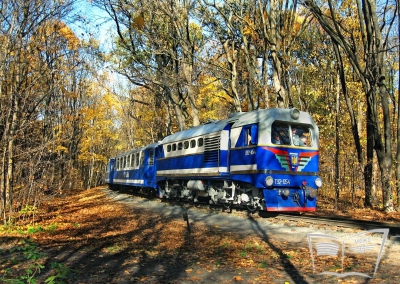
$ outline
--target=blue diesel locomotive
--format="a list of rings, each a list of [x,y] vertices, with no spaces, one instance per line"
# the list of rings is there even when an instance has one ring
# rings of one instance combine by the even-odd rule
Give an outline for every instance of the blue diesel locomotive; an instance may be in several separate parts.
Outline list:
[[[318,174],[318,144],[319,132],[317,126],[309,114],[295,108],[289,109],[274,108],[235,114],[224,120],[214,121],[167,136],[162,141],[112,157],[107,165],[105,181],[111,189],[128,189],[137,190],[152,196],[156,195],[160,198],[189,200],[195,202],[205,201],[211,204],[223,204],[226,208],[243,207],[251,211],[257,210],[295,212],[316,211],[317,190],[322,186],[322,181]]]

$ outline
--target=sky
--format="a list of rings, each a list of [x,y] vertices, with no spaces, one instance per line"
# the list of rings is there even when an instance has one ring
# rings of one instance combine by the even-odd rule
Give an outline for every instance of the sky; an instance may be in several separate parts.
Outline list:
[[[86,0],[78,0],[75,5],[75,9],[76,13],[80,16],[81,21],[71,22],[70,25],[78,37],[83,38],[87,38],[91,35],[100,41],[102,49],[106,49],[110,47],[111,44],[110,37],[113,31],[113,22],[109,19],[109,15],[104,11],[92,5]]]

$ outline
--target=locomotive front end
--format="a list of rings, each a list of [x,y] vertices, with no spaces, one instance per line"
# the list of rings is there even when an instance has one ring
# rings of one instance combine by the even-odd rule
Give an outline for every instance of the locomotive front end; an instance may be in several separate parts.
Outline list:
[[[265,174],[261,178],[260,182],[264,187],[263,192],[265,203],[265,209],[268,211],[290,211],[303,212],[316,211],[316,206],[318,189],[322,186],[322,180],[318,175],[319,154],[318,147],[318,128],[308,113],[298,111],[297,109],[292,109],[285,112],[280,112],[275,116],[274,121],[269,121],[264,129],[265,145],[261,147],[259,155],[259,169],[264,169]]]

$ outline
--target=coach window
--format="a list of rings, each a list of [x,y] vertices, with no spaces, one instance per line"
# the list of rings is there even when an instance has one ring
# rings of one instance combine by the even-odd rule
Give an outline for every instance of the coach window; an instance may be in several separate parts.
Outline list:
[[[181,142],[180,142],[178,144],[178,152],[180,149],[181,151],[183,147],[183,143]]]
[[[144,162],[144,153],[142,150],[140,153],[140,166],[143,166]]]
[[[136,168],[139,167],[139,153],[135,153],[135,166]]]
[[[173,144],[172,145],[172,151],[176,151],[176,147],[177,148],[175,143]]]
[[[130,167],[133,168],[134,166],[134,156],[132,153],[130,156]]]
[[[116,167],[118,171],[119,168],[119,158],[117,158],[116,163]]]
[[[198,143],[198,147],[202,147],[204,142],[203,138],[199,138],[198,141],[197,145]]]
[[[196,144],[196,140],[192,139],[190,142],[190,148],[195,148]]]
[[[189,147],[189,141],[184,141],[184,149],[188,149]]]
[[[154,149],[150,149],[149,152],[149,158],[148,162],[149,166],[150,166],[154,165]]]
[[[167,152],[171,152],[171,145],[167,145]]]

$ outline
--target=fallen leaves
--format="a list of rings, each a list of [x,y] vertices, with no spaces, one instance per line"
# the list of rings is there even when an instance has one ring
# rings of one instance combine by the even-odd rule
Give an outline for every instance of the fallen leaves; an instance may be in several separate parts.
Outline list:
[[[240,236],[230,232],[225,232],[216,225],[210,227],[194,222],[190,223],[192,233],[188,233],[185,222],[180,219],[166,218],[147,212],[145,208],[133,208],[109,199],[105,194],[97,189],[90,190],[72,191],[67,195],[53,199],[41,207],[40,224],[44,229],[56,223],[58,228],[53,232],[40,232],[31,236],[45,249],[56,248],[49,254],[48,259],[55,259],[60,251],[64,255],[72,255],[76,251],[80,252],[81,261],[72,264],[80,268],[82,281],[96,278],[99,283],[115,283],[108,281],[110,275],[119,274],[114,278],[120,280],[126,276],[127,281],[157,283],[151,276],[166,277],[165,284],[172,273],[174,277],[183,277],[194,282],[226,275],[226,284],[233,281],[247,283],[274,283],[275,279],[290,279],[293,268],[300,277],[313,274],[308,246],[294,246],[290,242],[271,239],[266,240],[258,236]],[[8,259],[0,265],[1,272],[12,266]],[[98,269],[92,276],[87,272],[94,268]],[[119,266],[115,269],[109,267],[114,261]],[[14,233],[14,236],[27,237]],[[61,257],[66,263],[68,258]]]

